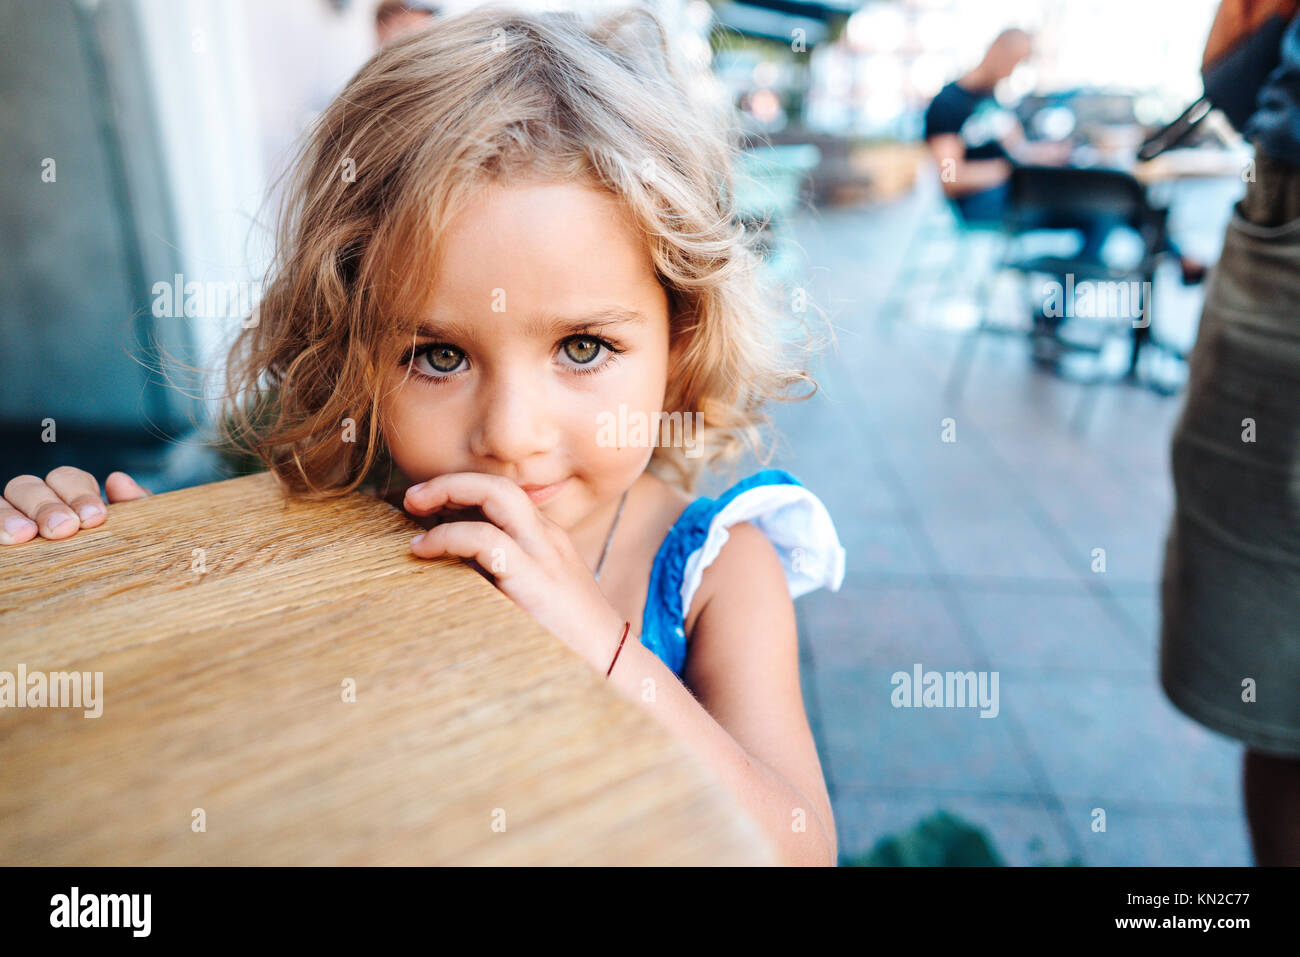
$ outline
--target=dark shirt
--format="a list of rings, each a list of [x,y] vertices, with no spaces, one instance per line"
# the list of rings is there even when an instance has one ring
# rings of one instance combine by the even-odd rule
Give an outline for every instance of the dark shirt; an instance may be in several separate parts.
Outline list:
[[[990,91],[969,91],[954,81],[942,88],[927,108],[924,118],[924,138],[928,140],[934,136],[946,134],[960,134],[966,142],[965,159],[975,161],[993,159],[1009,159],[1008,155],[996,138],[983,135],[967,127],[968,122],[986,100],[992,99]]]
[[[1300,166],[1300,16],[1296,16],[1287,26],[1282,37],[1280,52],[1281,58],[1280,64],[1269,76],[1258,95],[1256,108],[1242,134],[1260,150],[1292,166]]]

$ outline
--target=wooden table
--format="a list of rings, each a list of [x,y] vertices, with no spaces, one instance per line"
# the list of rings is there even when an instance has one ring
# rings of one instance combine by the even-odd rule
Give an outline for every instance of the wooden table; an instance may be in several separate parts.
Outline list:
[[[615,694],[591,668],[459,559],[421,560],[409,554],[409,536],[419,529],[402,511],[357,493],[324,505],[287,500],[269,474],[263,473],[111,506],[108,523],[60,542],[41,539],[0,550],[0,672],[103,672],[102,715],[88,719],[83,708],[0,708],[0,864],[81,865],[194,864],[761,864],[774,861],[769,845],[718,782],[651,715]]]

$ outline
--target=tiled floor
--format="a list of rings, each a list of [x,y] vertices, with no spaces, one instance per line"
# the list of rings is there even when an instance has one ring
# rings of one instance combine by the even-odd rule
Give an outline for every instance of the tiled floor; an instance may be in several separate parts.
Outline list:
[[[791,226],[806,256],[808,291],[833,323],[839,344],[815,368],[821,391],[813,399],[774,410],[783,445],[769,465],[789,469],[826,502],[848,553],[846,580],[838,593],[820,591],[799,599],[806,701],[832,792],[842,854],[855,855],[942,807],[985,829],[1008,863],[1244,865],[1251,861],[1240,795],[1240,745],[1188,720],[1168,703],[1157,682],[1158,581],[1171,498],[1167,449],[1181,400],[1119,383],[1086,388],[1035,370],[1018,338],[981,336],[960,399],[946,399],[944,385],[966,334],[942,326],[961,290],[907,291],[904,309],[880,311],[932,196],[924,189],[906,201],[882,207],[804,212]],[[926,669],[998,671],[1000,709],[990,720],[973,709],[895,708],[890,675],[918,663]],[[1211,258],[1216,254],[1235,184],[1199,183],[1175,197],[1174,227],[1187,250]],[[1171,342],[1191,344],[1201,295],[1165,275],[1157,283],[1157,327]],[[943,442],[944,419],[951,419],[956,441]]]

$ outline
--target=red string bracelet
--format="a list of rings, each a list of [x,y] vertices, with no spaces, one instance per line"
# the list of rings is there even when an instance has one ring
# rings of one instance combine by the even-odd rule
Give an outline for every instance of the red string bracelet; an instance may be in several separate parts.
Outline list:
[[[617,649],[613,658],[607,671],[606,678],[612,673],[613,668],[629,632],[630,628],[630,621],[625,621],[625,627]]]

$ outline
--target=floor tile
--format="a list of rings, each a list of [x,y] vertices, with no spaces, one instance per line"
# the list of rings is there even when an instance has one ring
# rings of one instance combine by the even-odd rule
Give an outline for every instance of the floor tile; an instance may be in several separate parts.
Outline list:
[[[1071,802],[1066,806],[1065,821],[1083,850],[1083,863],[1090,866],[1245,867],[1253,864],[1247,824],[1240,810],[1135,809],[1122,805],[1104,807],[1104,820],[1088,802]],[[1105,831],[1096,830],[1104,821]]]
[[[981,668],[984,662],[963,635],[942,592],[932,585],[896,586],[848,583],[838,594],[822,590],[798,599],[797,606],[803,640],[808,643],[818,664],[830,668],[853,667],[877,667],[893,671],[910,669],[915,661],[940,670]]]
[[[1152,681],[1082,673],[1072,677],[1010,676],[1000,683],[1003,707],[1013,714],[1025,732],[1055,794],[1063,800],[1094,801],[1093,806],[1126,805],[1226,811],[1239,807],[1240,747],[1224,737],[1209,731],[1177,712]]]
[[[897,686],[891,683],[892,673],[911,669],[836,665],[817,660],[814,675],[816,692],[822,712],[823,746],[836,787],[869,786],[899,788],[939,788],[960,793],[1035,793],[1038,785],[1019,750],[1006,717],[982,718],[977,708],[894,707],[890,701]],[[919,661],[924,670],[932,670],[929,662]]]
[[[1081,586],[1068,586],[1068,590],[1040,591],[976,589],[959,586],[955,588],[959,604],[991,668],[1056,674],[1067,677],[1090,672],[1122,672],[1154,679],[1156,662],[1122,624],[1111,617],[1096,597]]]

